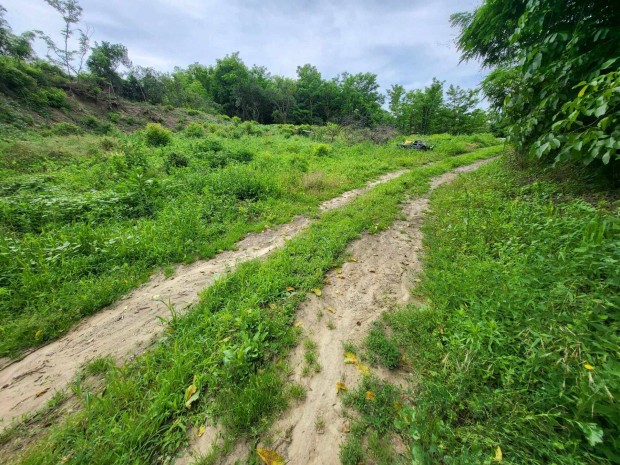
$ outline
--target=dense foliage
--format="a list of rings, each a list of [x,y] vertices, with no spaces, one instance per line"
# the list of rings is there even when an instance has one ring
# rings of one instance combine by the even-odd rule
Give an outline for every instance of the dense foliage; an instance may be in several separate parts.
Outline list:
[[[483,88],[493,105],[502,107],[511,139],[521,151],[530,153],[540,158],[563,160],[575,159],[587,163],[596,160],[606,165],[620,158],[620,16],[620,3],[616,1],[597,0],[522,0],[507,2],[500,0],[487,0],[473,13],[462,13],[452,16],[453,23],[462,28],[458,43],[465,59],[480,58],[485,66],[499,68],[487,78]]]
[[[427,268],[420,290],[431,300],[428,308],[404,310],[388,316],[398,345],[405,348],[418,382],[412,431],[418,463],[440,463],[453,464],[491,463],[499,454],[507,464],[608,464],[620,462],[620,411],[617,404],[620,393],[620,313],[620,223],[604,199],[596,205],[584,201],[571,187],[542,178],[536,169],[521,171],[497,163],[436,193],[432,199],[433,212],[425,227]]]
[[[480,102],[477,97],[478,91],[463,89],[458,86],[450,85],[444,96],[444,82],[433,78],[432,84],[423,90],[418,89],[406,92],[402,85],[394,85],[388,90],[390,109],[393,116],[395,126],[403,133],[429,134],[436,133],[467,134],[485,131],[488,126],[488,114],[475,106]]]

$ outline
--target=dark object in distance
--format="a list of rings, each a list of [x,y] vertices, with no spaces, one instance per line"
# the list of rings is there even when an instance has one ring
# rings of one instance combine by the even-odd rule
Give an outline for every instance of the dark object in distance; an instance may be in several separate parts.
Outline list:
[[[433,146],[429,146],[424,142],[420,140],[417,140],[413,142],[409,141],[405,141],[403,144],[400,144],[400,147],[407,149],[426,151],[434,149],[433,148]]]

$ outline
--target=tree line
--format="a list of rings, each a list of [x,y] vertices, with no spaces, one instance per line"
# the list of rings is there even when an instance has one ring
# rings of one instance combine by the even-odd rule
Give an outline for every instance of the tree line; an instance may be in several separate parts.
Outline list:
[[[343,73],[333,78],[325,78],[315,66],[308,64],[297,67],[295,78],[273,75],[263,66],[247,66],[236,52],[217,60],[214,65],[193,64],[185,68],[176,68],[170,73],[132,64],[126,46],[105,41],[91,43],[92,31],[81,24],[82,9],[77,0],[43,0],[62,16],[64,23],[59,44],[43,31],[28,32],[18,35],[14,34],[4,17],[6,10],[0,6],[0,90],[8,92],[16,90],[38,96],[40,101],[54,100],[53,92],[37,92],[28,82],[35,81],[50,85],[68,79],[72,84],[108,99],[122,98],[154,104],[195,109],[263,123],[322,124],[331,123],[367,126],[392,125],[404,133],[428,134],[442,132],[461,134],[488,130],[488,113],[478,108],[477,91],[451,86],[444,93],[444,82],[436,79],[426,90],[405,91],[403,86],[395,85],[388,91],[389,105],[385,108],[386,96],[381,92],[376,73]],[[49,47],[45,60],[35,56],[32,45],[39,38]]]

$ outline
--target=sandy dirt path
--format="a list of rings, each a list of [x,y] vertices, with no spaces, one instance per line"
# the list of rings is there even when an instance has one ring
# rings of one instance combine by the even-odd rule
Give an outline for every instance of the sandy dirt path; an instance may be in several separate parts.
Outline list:
[[[161,273],[155,274],[149,282],[141,286],[114,304],[83,320],[65,336],[28,354],[23,358],[13,362],[0,360],[0,431],[4,430],[12,421],[41,408],[58,391],[64,390],[79,368],[94,358],[108,355],[119,361],[134,357],[148,348],[159,336],[163,329],[160,318],[170,318],[170,311],[165,304],[171,304],[180,315],[198,301],[200,292],[240,263],[265,256],[305,229],[312,222],[304,217],[298,217],[291,222],[276,228],[249,235],[236,244],[236,250],[224,252],[211,259],[177,267],[173,275],[167,278]],[[407,172],[403,170],[387,174],[361,188],[346,192],[340,196],[325,202],[319,207],[321,211],[329,210],[340,207],[379,184],[392,180]]]
[[[421,226],[428,203],[427,195],[406,201],[402,210],[405,220],[396,220],[390,228],[376,235],[365,234],[347,248],[351,258],[339,269],[328,273],[321,297],[311,294],[298,310],[297,319],[303,330],[301,340],[310,339],[316,343],[321,372],[310,376],[303,376],[305,350],[302,343],[292,351],[289,363],[295,372],[289,381],[303,385],[306,389],[306,399],[288,410],[275,424],[270,433],[273,448],[286,459],[286,463],[310,465],[336,465],[340,463],[339,456],[340,447],[346,437],[348,425],[342,413],[342,406],[337,394],[336,383],[343,382],[352,390],[361,377],[354,365],[344,363],[343,342],[360,342],[369,331],[372,324],[385,312],[397,305],[403,305],[412,301],[411,291],[417,275],[421,272],[422,238]],[[174,465],[187,465],[203,454],[207,454],[220,435],[216,427],[207,426],[206,433],[199,439],[194,432],[190,440],[192,447],[180,456]],[[493,160],[484,160],[459,168],[431,180],[431,191],[455,179],[460,173],[472,171]],[[406,383],[406,372],[397,373],[373,368],[372,373],[403,388]],[[228,465],[242,459],[249,452],[247,445],[241,444],[220,463]],[[325,426],[317,431],[317,422]]]

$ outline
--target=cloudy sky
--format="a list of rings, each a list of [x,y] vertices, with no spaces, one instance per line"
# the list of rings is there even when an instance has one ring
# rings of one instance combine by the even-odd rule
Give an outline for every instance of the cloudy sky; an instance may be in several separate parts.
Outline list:
[[[479,4],[479,0],[80,0],[83,10],[83,22],[94,30],[93,40],[125,44],[134,64],[153,67],[161,71],[170,71],[176,66],[184,67],[192,63],[213,64],[217,59],[237,50],[247,65],[264,65],[274,74],[294,76],[297,66],[310,63],[316,66],[326,79],[345,71],[376,73],[384,90],[392,84],[399,83],[409,89],[422,87],[430,83],[433,76],[466,87],[476,87],[483,75],[477,63],[459,63],[459,56],[453,43],[456,31],[450,28],[449,15],[454,12],[474,9]],[[6,16],[15,33],[40,28],[53,37],[59,37],[62,21],[59,15],[42,0],[0,0],[8,12]],[[40,43],[36,48],[40,55],[45,55],[45,48]]]

